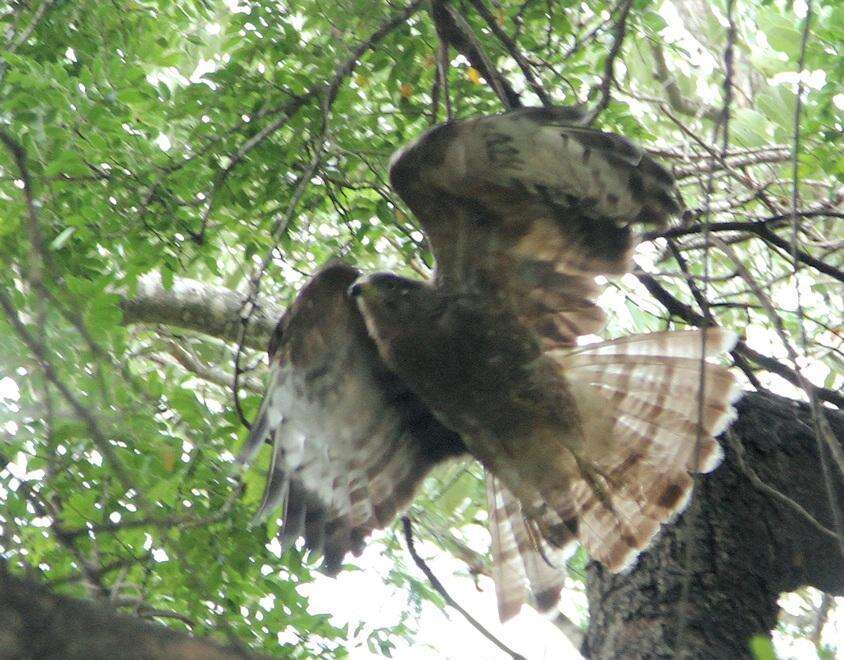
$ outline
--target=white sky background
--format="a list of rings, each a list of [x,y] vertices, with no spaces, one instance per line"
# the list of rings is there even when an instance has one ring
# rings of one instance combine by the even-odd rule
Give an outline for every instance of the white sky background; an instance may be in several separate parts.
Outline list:
[[[503,625],[499,623],[493,583],[489,578],[480,577],[478,591],[472,579],[453,574],[465,570],[465,565],[435,546],[417,541],[417,548],[433,572],[443,583],[450,595],[489,631],[513,650],[530,659],[574,659],[582,657],[551,622],[527,606],[515,619]],[[377,543],[370,545],[356,562],[364,571],[344,572],[335,579],[320,575],[315,582],[298,590],[309,597],[312,611],[332,612],[332,622],[338,624],[364,622],[363,636],[371,629],[396,623],[407,599],[405,591],[383,584],[392,560],[380,554],[380,549]],[[416,646],[400,645],[393,656],[402,660],[422,660],[434,657],[459,659],[492,660],[509,657],[487,640],[457,612],[448,607],[444,611],[425,601],[419,622]],[[370,653],[364,646],[350,647],[352,660],[383,657]],[[562,606],[573,618],[577,616],[573,601]],[[585,597],[578,595],[583,608],[586,604]],[[416,567],[412,566],[411,570],[424,579]]]

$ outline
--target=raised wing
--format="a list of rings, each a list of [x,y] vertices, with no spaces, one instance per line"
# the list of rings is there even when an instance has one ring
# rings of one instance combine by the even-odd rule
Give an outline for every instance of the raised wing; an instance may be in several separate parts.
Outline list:
[[[546,346],[572,345],[577,336],[594,332],[603,326],[603,314],[593,301],[597,293],[594,274],[626,272],[633,243],[629,224],[650,223],[661,227],[683,204],[673,185],[673,177],[639,147],[620,136],[578,126],[582,114],[572,108],[530,109],[495,116],[469,119],[437,126],[394,155],[390,171],[392,185],[421,221],[437,261],[437,276],[441,285],[457,292],[469,289],[493,292],[538,333]]]
[[[360,273],[355,269],[337,262],[321,270],[308,283],[280,321],[270,348],[271,370],[267,390],[251,434],[238,460],[242,466],[252,460],[266,439],[274,446],[260,518],[280,509],[283,521],[280,539],[284,549],[304,535],[306,548],[324,554],[323,571],[336,574],[347,551],[360,554],[366,536],[374,529],[386,526],[407,505],[433,464],[466,451],[459,437],[436,421],[419,399],[384,365],[347,290]]]

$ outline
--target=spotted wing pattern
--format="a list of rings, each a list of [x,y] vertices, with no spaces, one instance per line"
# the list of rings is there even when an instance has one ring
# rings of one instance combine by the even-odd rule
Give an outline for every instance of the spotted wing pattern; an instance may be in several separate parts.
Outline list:
[[[473,118],[437,126],[394,154],[390,172],[392,184],[420,220],[437,260],[437,278],[442,285],[457,290],[475,289],[503,300],[550,346],[573,345],[577,336],[594,332],[602,328],[604,315],[593,302],[598,292],[592,276],[602,273],[626,272],[633,241],[630,225],[646,223],[662,227],[683,205],[673,185],[673,177],[640,148],[623,137],[580,126],[581,114],[572,108],[528,108],[497,116]]]
[[[346,293],[360,272],[342,264],[331,264],[313,277],[281,320],[271,347],[271,371],[265,397],[248,441],[237,462],[242,465],[252,460],[266,440],[272,444],[272,459],[259,519],[280,511],[284,522],[279,537],[285,549],[302,535],[307,548],[323,555],[323,569],[331,574],[338,572],[346,552],[361,553],[365,538],[373,529],[385,527],[406,506],[424,477],[435,463],[465,451],[459,438],[436,421],[421,402],[383,365],[356,306]]]

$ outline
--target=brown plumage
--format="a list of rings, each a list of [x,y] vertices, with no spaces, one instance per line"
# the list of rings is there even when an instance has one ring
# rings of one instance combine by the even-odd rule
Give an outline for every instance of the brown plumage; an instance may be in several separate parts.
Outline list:
[[[282,506],[284,546],[304,535],[306,547],[324,552],[324,569],[335,573],[347,551],[359,552],[369,531],[386,525],[408,502],[433,464],[468,451],[487,468],[494,580],[502,619],[512,617],[529,597],[540,610],[556,606],[562,584],[562,549],[576,539],[611,570],[621,570],[649,543],[661,524],[688,502],[692,472],[713,469],[721,454],[715,437],[731,418],[735,381],[727,369],[701,359],[702,336],[697,332],[653,333],[577,348],[576,337],[598,331],[603,323],[594,275],[625,273],[634,244],[633,229],[641,223],[663,226],[682,206],[670,175],[625,138],[577,126],[577,112],[565,108],[525,110],[439,125],[394,155],[390,171],[393,186],[420,220],[438,264],[434,280],[420,283],[383,272],[365,276],[349,266],[333,263],[316,274],[281,321],[271,350],[272,372],[264,402],[240,462],[247,463],[267,437],[273,441],[274,455],[262,515]],[[706,334],[707,359],[730,349],[732,335],[712,328]],[[697,421],[700,364],[706,364],[703,420]]]

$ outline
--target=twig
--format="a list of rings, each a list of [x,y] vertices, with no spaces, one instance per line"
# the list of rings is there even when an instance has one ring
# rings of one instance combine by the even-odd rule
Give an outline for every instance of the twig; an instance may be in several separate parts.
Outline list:
[[[221,369],[216,369],[202,362],[196,354],[188,350],[182,345],[173,340],[168,340],[165,342],[167,349],[167,353],[174,358],[179,365],[199,378],[222,387],[229,388],[233,386],[234,376]],[[255,378],[247,378],[243,384],[246,390],[259,394],[263,393],[264,388],[259,379]],[[161,360],[161,364],[173,364],[165,360]]]
[[[451,7],[446,0],[432,0],[432,15],[436,29],[441,41],[454,46],[487,81],[493,89],[501,102],[508,109],[521,107],[522,103],[519,96],[504,77],[495,69],[481,47],[479,41],[461,14]]]
[[[714,121],[720,119],[721,111],[712,107],[693,102],[681,92],[677,83],[666,62],[664,50],[660,42],[655,41],[650,44],[656,67],[652,75],[662,86],[668,100],[674,110],[688,116],[695,117],[702,117]]]
[[[803,353],[807,354],[808,341],[804,321],[799,282],[799,269],[798,224],[797,213],[799,194],[799,158],[801,142],[800,120],[802,111],[803,75],[807,45],[813,13],[813,0],[807,0],[798,61],[798,82],[793,127],[792,180],[791,209],[791,251],[793,266],[798,324]],[[835,490],[834,479],[824,448],[824,443],[837,465],[839,479],[844,473],[844,453],[833,434],[824,413],[819,404],[813,386],[803,377],[795,353],[792,360],[800,378],[801,384],[809,399],[816,440],[827,497],[833,514],[840,553],[844,556],[844,516]],[[778,331],[784,335],[784,327],[774,324]]]
[[[737,463],[741,471],[756,489],[783,503],[788,507],[792,509],[820,532],[825,535],[837,540],[837,534],[818,521],[813,515],[797,502],[783,493],[767,484],[760,478],[753,468],[744,461],[744,448],[729,428],[725,434],[728,443],[735,454]]]
[[[674,296],[658,283],[652,275],[639,271],[634,271],[634,275],[645,287],[654,298],[670,313],[697,327],[710,327],[712,324],[686,304]],[[776,359],[758,352],[750,347],[743,341],[739,339],[732,354],[739,354],[749,359],[765,369],[779,376],[790,383],[799,386],[800,382],[796,372]],[[833,390],[817,386],[813,386],[819,398],[835,405],[840,408],[844,408],[844,396]]]
[[[613,34],[613,41],[604,64],[604,72],[599,86],[600,98],[597,105],[589,114],[585,124],[590,125],[608,106],[611,99],[611,89],[615,80],[614,67],[615,61],[620,53],[626,33],[628,16],[634,0],[625,0],[620,9]]]
[[[791,216],[783,214],[778,214],[760,221],[746,222],[724,222],[707,225],[709,232],[741,231],[754,234],[772,245],[792,254],[794,260],[804,263],[829,276],[844,283],[844,272],[832,265],[792,246],[789,242],[779,236],[768,225],[784,221]],[[704,232],[704,223],[681,227],[676,227],[660,232],[649,232],[642,235],[642,240],[652,240],[656,238],[668,238]],[[830,211],[807,211],[794,213],[794,217],[836,217],[843,214]]]
[[[432,586],[451,607],[455,609],[477,630],[500,649],[515,660],[525,660],[524,656],[513,651],[493,635],[450,596],[440,581],[433,573],[425,561],[418,553],[415,547],[411,519],[404,515],[401,520],[406,544],[409,552],[415,564],[425,575]]]
[[[552,106],[552,101],[534,75],[530,64],[522,54],[517,45],[499,25],[495,18],[486,6],[482,0],[469,0],[480,16],[484,19],[491,31],[499,40],[523,72],[526,80],[545,107]]]
[[[717,159],[703,159],[689,165],[676,167],[674,171],[675,177],[678,181],[712,171],[719,171],[727,167],[736,168],[770,163],[787,162],[790,158],[790,151],[786,148],[772,148],[750,153],[739,155],[726,154],[722,157]]]
[[[775,215],[751,222],[741,222],[737,221],[716,223],[709,224],[709,232],[742,231],[757,233],[759,224],[763,226],[780,223],[790,219],[792,213]],[[701,233],[704,225],[701,223],[692,225],[673,227],[663,231],[642,233],[641,240],[653,240],[657,238],[672,238],[692,234]],[[811,211],[800,211],[795,214],[799,217],[808,218],[823,217],[844,218],[844,213],[824,210],[813,210]]]

